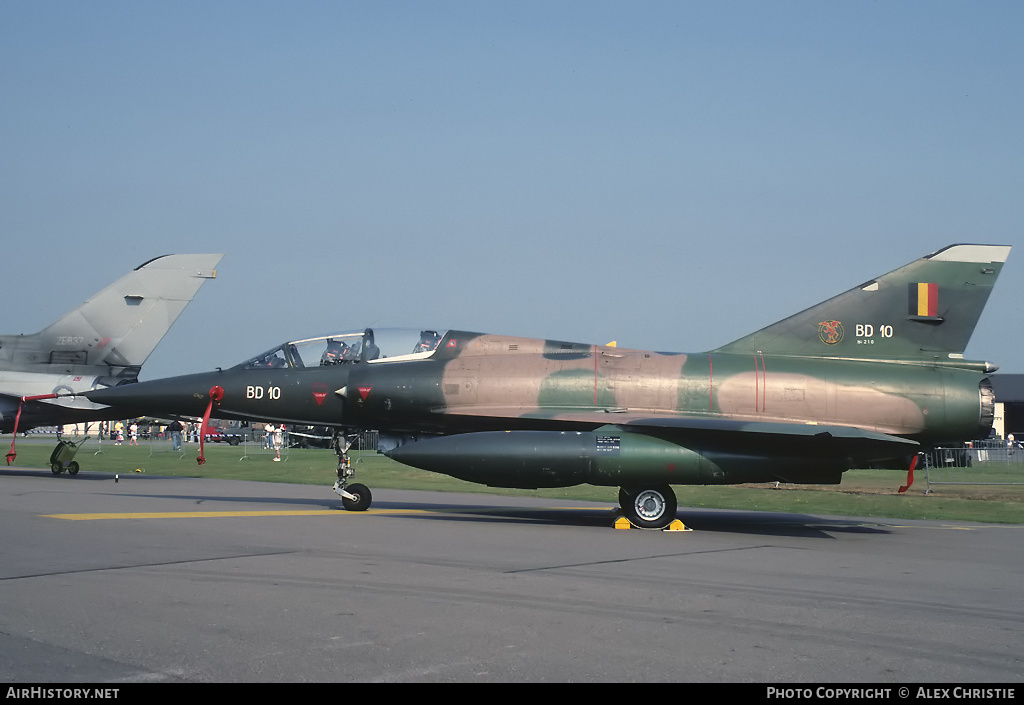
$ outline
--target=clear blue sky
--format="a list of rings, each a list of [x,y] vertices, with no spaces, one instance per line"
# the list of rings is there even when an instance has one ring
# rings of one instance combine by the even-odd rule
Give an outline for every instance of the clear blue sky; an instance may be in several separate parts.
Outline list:
[[[1024,2],[621,1],[514,1],[144,2],[5,0],[0,5],[0,227],[4,249],[4,333],[35,332],[122,274],[159,253],[224,252],[217,280],[206,285],[147,363],[143,379],[228,366],[286,339],[375,325],[448,327],[664,350],[697,351],[720,345],[953,242],[1024,243]],[[1024,373],[1024,246],[1010,258],[967,354]]]

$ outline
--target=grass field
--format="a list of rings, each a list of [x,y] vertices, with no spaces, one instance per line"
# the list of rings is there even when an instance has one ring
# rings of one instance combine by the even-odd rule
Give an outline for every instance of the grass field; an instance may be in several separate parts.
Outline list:
[[[675,486],[683,516],[686,507],[737,509],[822,515],[971,521],[989,523],[1024,524],[1024,485],[937,485],[926,495],[925,472],[918,470],[915,483],[904,495],[896,491],[906,480],[906,472],[882,470],[851,470],[845,474],[841,485],[801,485]],[[140,446],[116,446],[107,440],[100,444],[93,438],[80,446],[75,458],[84,472],[200,477],[331,486],[335,479],[335,456],[331,451],[290,449],[280,462],[274,462],[272,454],[257,448],[211,444],[205,445],[206,465],[196,465],[197,444],[187,444],[183,453],[172,453],[170,441],[140,441]],[[582,486],[545,490],[511,490],[490,488],[401,465],[371,451],[353,453],[356,480],[373,489],[387,488],[479,493],[587,500],[617,504],[617,488]],[[54,437],[39,435],[17,440],[16,467],[48,468]],[[9,434],[0,439],[9,448]]]

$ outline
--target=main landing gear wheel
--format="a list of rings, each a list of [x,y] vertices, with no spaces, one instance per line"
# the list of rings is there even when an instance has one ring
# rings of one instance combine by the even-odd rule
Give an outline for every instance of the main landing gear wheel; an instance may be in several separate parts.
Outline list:
[[[54,461],[56,462],[51,463],[51,470],[54,475],[58,475],[62,474],[64,469],[62,464],[58,461]]]
[[[345,490],[356,499],[352,499],[342,496],[342,503],[346,510],[353,511],[364,511],[369,508],[372,501],[372,495],[369,489],[364,485],[357,483],[345,487]]]
[[[676,517],[677,501],[674,493],[669,485],[647,487],[624,487],[620,489],[619,496],[620,505],[624,515],[633,526],[644,529],[665,529]]]

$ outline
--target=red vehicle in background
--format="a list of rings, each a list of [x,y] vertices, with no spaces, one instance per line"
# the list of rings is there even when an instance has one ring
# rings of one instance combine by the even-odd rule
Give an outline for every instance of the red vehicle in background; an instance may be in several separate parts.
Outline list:
[[[204,437],[206,442],[226,442],[232,446],[236,446],[240,444],[242,440],[242,436],[238,434],[227,433],[224,429],[212,427],[208,427],[207,432]]]

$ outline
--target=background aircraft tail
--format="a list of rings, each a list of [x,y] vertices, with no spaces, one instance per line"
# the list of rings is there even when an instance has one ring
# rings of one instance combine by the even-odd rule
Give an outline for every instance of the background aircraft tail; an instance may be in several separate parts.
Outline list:
[[[143,264],[111,285],[91,297],[81,305],[35,335],[0,337],[0,351],[5,347],[11,357],[3,363],[6,368],[24,371],[82,373],[84,367],[102,368],[104,374],[111,376],[137,376],[138,370],[205,281],[216,276],[215,268],[223,254],[163,255]]]
[[[960,360],[1009,252],[1009,246],[956,243],[720,348],[712,352],[851,358],[920,360]]]

